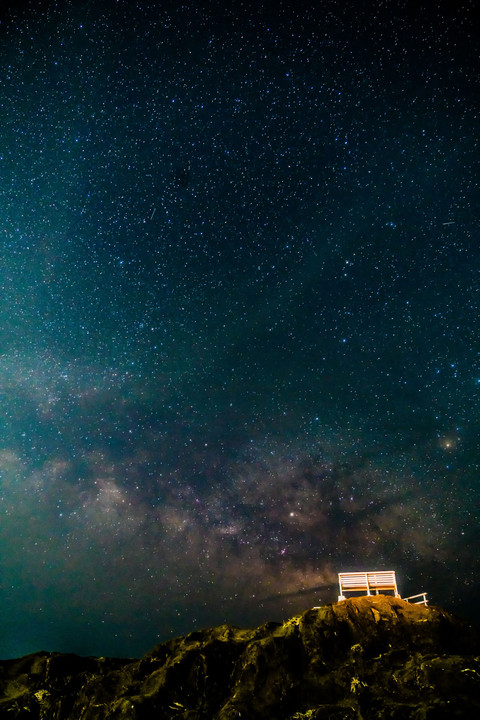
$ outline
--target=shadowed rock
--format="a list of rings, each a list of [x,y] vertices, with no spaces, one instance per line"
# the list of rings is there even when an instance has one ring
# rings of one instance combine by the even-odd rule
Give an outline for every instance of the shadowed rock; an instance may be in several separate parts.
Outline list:
[[[480,708],[480,640],[476,629],[438,608],[413,605],[399,599],[380,595],[347,600],[307,612],[284,623],[269,623],[249,631],[226,625],[198,632],[158,645],[140,660],[93,658],[42,652],[0,663],[0,718],[38,720],[172,719],[185,720],[276,720],[329,719],[342,720],[399,719],[432,720],[469,717]]]

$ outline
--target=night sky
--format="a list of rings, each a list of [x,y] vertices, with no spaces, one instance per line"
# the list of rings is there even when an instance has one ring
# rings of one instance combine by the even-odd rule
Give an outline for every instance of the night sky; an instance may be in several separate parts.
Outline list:
[[[244,626],[285,618],[336,599],[338,571],[394,569],[403,596],[426,591],[431,602],[472,618],[479,594],[480,435],[479,28],[474,21],[474,0],[441,3],[418,0],[239,2],[134,0],[6,2],[0,14],[0,658],[41,650],[136,657],[166,638],[225,621]]]

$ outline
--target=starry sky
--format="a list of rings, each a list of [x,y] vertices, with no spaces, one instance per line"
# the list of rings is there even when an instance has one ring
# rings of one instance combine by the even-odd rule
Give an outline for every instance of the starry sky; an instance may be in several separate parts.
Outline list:
[[[431,602],[472,618],[479,596],[480,432],[479,43],[473,0],[433,3],[420,0],[230,2],[163,0],[5,1],[0,20],[0,658],[42,650],[137,657],[166,638],[225,621],[242,626],[283,619],[336,599],[338,571],[394,569],[403,596],[427,591]]]

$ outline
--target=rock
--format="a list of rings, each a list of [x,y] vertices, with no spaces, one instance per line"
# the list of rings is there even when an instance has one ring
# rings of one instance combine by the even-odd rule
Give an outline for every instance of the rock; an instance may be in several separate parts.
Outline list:
[[[226,625],[197,632],[158,645],[140,660],[95,658],[40,652],[19,659],[0,662],[0,720],[120,720],[175,719],[182,720],[318,720],[387,720],[434,720],[469,717],[480,710],[480,632],[439,608],[413,605],[399,599],[380,595],[351,599],[309,611],[284,623],[268,623],[251,631]]]

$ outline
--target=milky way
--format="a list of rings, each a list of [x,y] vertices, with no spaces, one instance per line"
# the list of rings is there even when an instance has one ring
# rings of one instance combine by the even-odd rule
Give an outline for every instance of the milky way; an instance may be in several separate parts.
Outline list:
[[[228,10],[213,2],[70,2],[5,3],[0,18],[0,394],[2,406],[0,452],[1,658],[44,649],[103,655],[138,655],[165,638],[224,621],[243,625],[283,618],[337,598],[336,573],[356,569],[396,569],[402,595],[426,591],[433,602],[468,616],[478,593],[480,387],[478,41],[472,2],[449,4],[328,2],[228,3]]]

